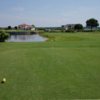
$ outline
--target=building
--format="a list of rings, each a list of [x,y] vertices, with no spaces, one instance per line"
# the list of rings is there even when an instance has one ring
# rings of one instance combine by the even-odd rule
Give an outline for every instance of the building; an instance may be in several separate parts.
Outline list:
[[[33,28],[33,25],[23,24],[19,25],[18,24],[18,29],[25,30],[35,30],[35,25]]]
[[[74,29],[74,28],[76,24],[69,24],[65,25],[62,25],[63,30],[67,31],[70,30]]]
[[[35,25],[32,25],[32,26],[31,30],[34,31],[36,30]]]

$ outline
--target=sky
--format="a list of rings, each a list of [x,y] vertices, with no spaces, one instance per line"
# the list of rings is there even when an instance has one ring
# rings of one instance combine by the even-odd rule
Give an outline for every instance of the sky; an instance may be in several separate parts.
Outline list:
[[[87,19],[92,18],[96,18],[100,23],[100,0],[0,0],[0,27],[6,27],[10,25],[12,26],[16,26],[24,23],[32,25],[33,24],[38,27],[44,27],[59,26],[67,24],[73,24],[80,23],[84,25],[85,27],[85,23]]]

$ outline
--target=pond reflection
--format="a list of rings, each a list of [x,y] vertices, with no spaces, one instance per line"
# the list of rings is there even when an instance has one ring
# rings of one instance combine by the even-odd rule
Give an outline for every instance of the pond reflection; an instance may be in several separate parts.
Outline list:
[[[47,40],[48,39],[41,36],[39,34],[35,34],[33,35],[12,35],[8,38],[9,39],[5,41],[9,42],[42,42]]]

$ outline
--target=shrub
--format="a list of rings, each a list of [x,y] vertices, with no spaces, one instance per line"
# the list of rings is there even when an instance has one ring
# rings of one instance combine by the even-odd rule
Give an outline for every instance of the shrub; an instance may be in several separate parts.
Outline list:
[[[4,31],[0,31],[0,42],[5,42],[5,41],[9,36],[9,34]]]

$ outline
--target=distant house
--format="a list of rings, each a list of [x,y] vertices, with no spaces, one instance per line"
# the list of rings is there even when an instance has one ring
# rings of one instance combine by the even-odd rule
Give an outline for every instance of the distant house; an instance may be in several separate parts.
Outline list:
[[[65,25],[62,25],[63,30],[67,31],[70,30],[74,29],[74,28],[76,24],[69,24]]]
[[[35,26],[34,28],[33,25],[23,24],[19,25],[18,24],[18,29],[25,30],[35,30]]]

